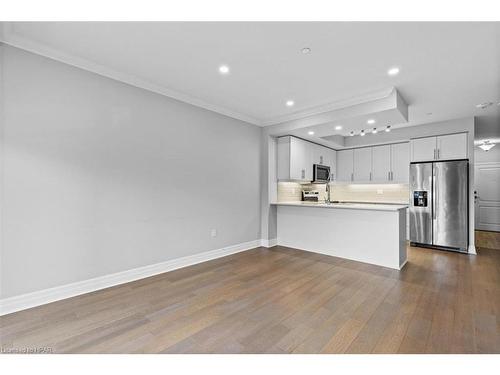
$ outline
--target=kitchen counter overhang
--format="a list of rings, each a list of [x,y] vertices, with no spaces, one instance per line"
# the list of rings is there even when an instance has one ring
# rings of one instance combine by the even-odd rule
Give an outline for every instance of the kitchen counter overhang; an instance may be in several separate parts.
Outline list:
[[[371,210],[382,211],[394,211],[405,210],[409,205],[397,204],[368,203],[356,203],[352,202],[340,203],[333,203],[313,202],[301,201],[299,202],[286,202],[272,203],[273,205],[282,206],[312,207],[320,208],[341,209]]]
[[[277,206],[277,241],[280,245],[358,261],[400,270],[405,264],[407,260],[406,239],[406,205],[346,203],[285,202],[273,204]]]

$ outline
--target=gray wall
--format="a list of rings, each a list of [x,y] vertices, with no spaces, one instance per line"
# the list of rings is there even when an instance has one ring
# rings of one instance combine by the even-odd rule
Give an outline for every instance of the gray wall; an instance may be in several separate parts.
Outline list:
[[[8,297],[91,278],[253,240],[260,239],[260,166],[261,128],[195,107],[21,50],[0,45],[3,50],[2,66],[4,79],[2,83],[4,112],[2,131],[2,198],[1,298]],[[209,235],[213,227],[219,232],[215,239]]]

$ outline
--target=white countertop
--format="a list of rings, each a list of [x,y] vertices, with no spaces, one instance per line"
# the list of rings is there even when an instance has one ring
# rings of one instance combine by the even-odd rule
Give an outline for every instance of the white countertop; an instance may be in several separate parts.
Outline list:
[[[285,202],[271,203],[272,205],[287,206],[310,207],[324,208],[335,209],[350,209],[365,210],[388,211],[397,211],[408,208],[408,205],[390,204],[366,203],[332,203],[314,202],[298,201],[296,202]]]

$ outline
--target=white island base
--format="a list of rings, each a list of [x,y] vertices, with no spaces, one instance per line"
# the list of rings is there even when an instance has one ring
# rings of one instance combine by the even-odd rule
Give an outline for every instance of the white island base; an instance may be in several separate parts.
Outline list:
[[[400,270],[405,264],[407,260],[406,239],[406,206],[372,205],[331,205],[292,203],[277,203],[277,241],[279,245],[372,264]]]

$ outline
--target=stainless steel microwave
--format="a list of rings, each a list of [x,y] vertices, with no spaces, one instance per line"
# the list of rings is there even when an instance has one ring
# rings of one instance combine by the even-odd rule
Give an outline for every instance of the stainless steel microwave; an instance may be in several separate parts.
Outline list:
[[[318,164],[314,164],[313,167],[313,182],[316,183],[326,183],[330,181],[330,167],[328,166]]]

